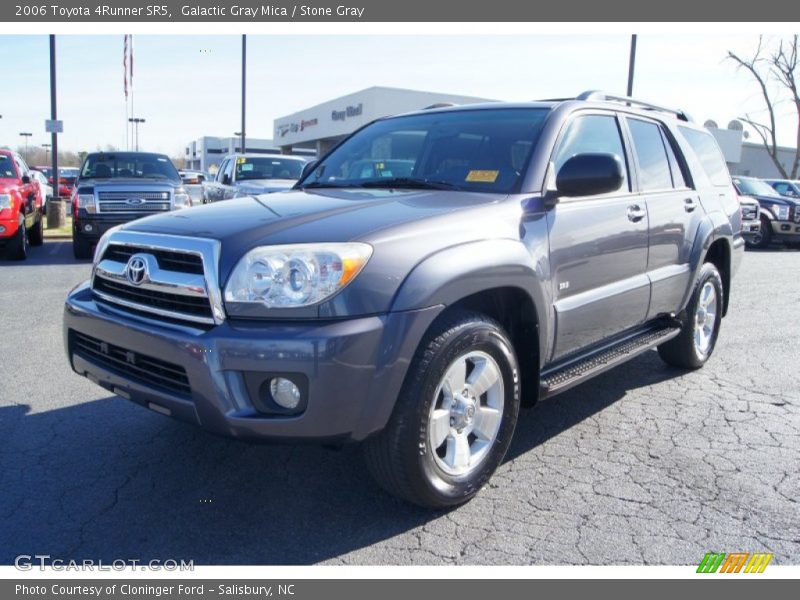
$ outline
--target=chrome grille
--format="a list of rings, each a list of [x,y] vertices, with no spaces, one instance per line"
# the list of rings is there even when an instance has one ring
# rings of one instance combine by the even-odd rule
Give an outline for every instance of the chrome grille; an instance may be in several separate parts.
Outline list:
[[[97,193],[98,207],[98,212],[103,213],[148,213],[168,211],[171,207],[170,192],[164,191],[101,191]]]
[[[216,275],[220,243],[212,240],[121,231],[114,233],[96,255],[100,257],[93,270],[92,289],[96,301],[108,304],[135,315],[153,318],[168,324],[185,324],[209,326],[222,323],[224,316]]]

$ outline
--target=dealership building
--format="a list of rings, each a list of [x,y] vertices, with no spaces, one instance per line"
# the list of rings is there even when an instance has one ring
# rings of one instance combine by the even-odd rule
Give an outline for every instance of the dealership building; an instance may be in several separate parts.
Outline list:
[[[493,101],[485,98],[385,87],[372,87],[321,103],[274,120],[272,139],[247,137],[246,152],[261,154],[295,154],[314,156],[323,154],[339,141],[360,127],[378,118],[422,109],[437,104],[469,104]],[[731,174],[770,178],[778,178],[779,174],[767,152],[760,143],[749,142],[740,122],[734,120],[724,129],[711,120],[704,124],[719,142]],[[240,151],[240,137],[223,138],[206,136],[189,143],[186,148],[185,161],[186,167],[214,173],[225,156]],[[790,171],[795,152],[793,148],[778,148],[778,158]]]
[[[344,137],[360,127],[378,118],[422,109],[429,106],[446,103],[459,104],[467,104],[491,101],[483,98],[383,87],[372,87],[328,101],[277,119],[274,123],[273,140],[284,153],[312,150],[318,154],[323,154]]]

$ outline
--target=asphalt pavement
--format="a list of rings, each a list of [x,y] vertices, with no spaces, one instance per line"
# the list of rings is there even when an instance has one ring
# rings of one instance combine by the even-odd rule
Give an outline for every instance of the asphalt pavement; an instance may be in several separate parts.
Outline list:
[[[702,371],[685,372],[665,366],[654,351],[522,413],[509,455],[490,483],[471,503],[448,512],[425,511],[388,497],[370,479],[356,446],[338,450],[307,446],[258,445],[216,437],[113,396],[71,372],[63,348],[61,322],[63,300],[70,288],[88,276],[90,265],[73,261],[69,242],[49,241],[24,263],[0,261],[0,564],[11,564],[19,554],[45,554],[64,559],[185,559],[201,564],[697,564],[706,552],[773,551],[773,564],[800,564],[800,252],[791,250],[748,252],[734,284],[731,303],[714,356]]]

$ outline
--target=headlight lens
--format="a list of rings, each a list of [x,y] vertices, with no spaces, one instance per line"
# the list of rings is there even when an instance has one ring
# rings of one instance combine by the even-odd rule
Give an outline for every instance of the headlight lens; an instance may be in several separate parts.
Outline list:
[[[789,220],[789,207],[785,205],[773,205],[772,208],[773,213],[778,220]]]
[[[6,209],[12,207],[12,198],[10,194],[0,194],[0,210]]]
[[[226,286],[224,295],[225,302],[259,304],[269,308],[292,308],[308,306],[318,303],[335,294],[356,277],[371,256],[372,247],[362,243],[332,243],[328,244],[305,244],[259,247],[248,252],[237,264]]]
[[[83,208],[88,213],[96,213],[96,203],[94,194],[78,194],[79,208]]]
[[[184,188],[178,188],[175,192],[173,198],[173,209],[179,209],[187,207],[191,205],[191,200],[189,195]]]

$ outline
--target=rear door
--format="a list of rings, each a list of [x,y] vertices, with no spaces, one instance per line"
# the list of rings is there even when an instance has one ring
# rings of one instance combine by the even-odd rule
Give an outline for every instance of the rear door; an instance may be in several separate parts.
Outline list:
[[[678,312],[688,286],[691,273],[689,261],[694,238],[704,213],[697,192],[688,186],[685,162],[668,130],[660,122],[638,117],[625,118],[630,138],[637,175],[636,187],[642,200],[646,204],[649,217],[649,248],[647,264],[647,273],[651,283],[651,297],[647,318],[652,319],[660,315]]]
[[[555,345],[551,360],[555,360],[643,323],[649,303],[650,285],[646,274],[648,231],[646,206],[643,200],[632,192],[629,154],[625,148],[619,122],[615,114],[608,112],[581,112],[572,117],[564,127],[552,159],[555,174],[568,159],[577,154],[591,152],[611,153],[617,155],[626,167],[625,178],[620,189],[612,193],[586,197],[563,198],[547,213],[550,249],[550,261],[556,322]]]

